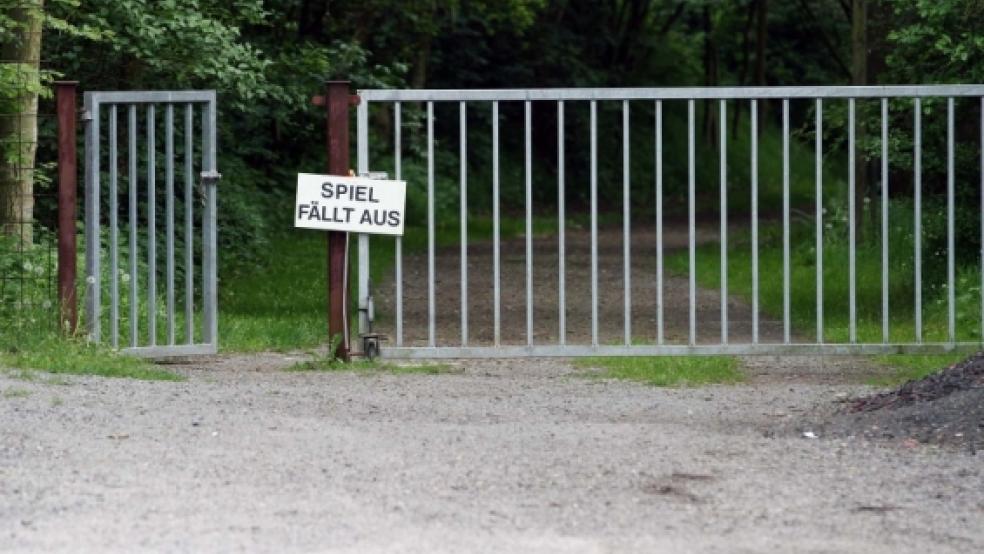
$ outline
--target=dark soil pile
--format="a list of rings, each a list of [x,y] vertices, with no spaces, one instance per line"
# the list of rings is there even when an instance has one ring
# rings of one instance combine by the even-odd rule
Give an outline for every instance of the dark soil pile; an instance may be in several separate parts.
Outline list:
[[[846,410],[824,426],[827,434],[857,436],[876,439],[913,439],[919,442],[951,446],[975,452],[984,449],[984,352],[980,352],[959,363],[919,380],[909,381],[896,389],[849,402]]]

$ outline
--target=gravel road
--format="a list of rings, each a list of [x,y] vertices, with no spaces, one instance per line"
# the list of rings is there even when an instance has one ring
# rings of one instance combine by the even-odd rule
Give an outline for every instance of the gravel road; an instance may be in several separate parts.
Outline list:
[[[857,384],[857,364],[814,359],[750,360],[748,385],[665,390],[631,383],[582,378],[565,360],[458,362],[456,373],[436,375],[373,373],[284,372],[291,356],[266,354],[216,358],[173,367],[189,378],[183,382],[144,382],[86,377],[22,379],[14,372],[0,371],[0,551],[371,552],[984,552],[984,466],[981,455],[900,441],[803,437],[804,425],[835,408],[838,397],[868,390]]]

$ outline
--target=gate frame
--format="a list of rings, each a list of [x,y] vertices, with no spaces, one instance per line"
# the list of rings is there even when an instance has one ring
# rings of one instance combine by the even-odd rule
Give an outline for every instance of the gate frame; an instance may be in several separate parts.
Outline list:
[[[981,104],[981,136],[984,141],[984,84],[938,85],[731,87],[498,89],[361,89],[357,117],[358,173],[368,173],[369,102],[392,103],[396,119],[397,173],[400,165],[400,102],[416,102],[427,104],[428,155],[428,275],[429,346],[402,346],[401,245],[397,237],[396,347],[382,350],[381,356],[393,358],[516,357],[532,356],[829,355],[948,352],[981,347],[984,337],[974,342],[957,342],[955,329],[953,213],[954,183],[953,155],[954,97],[978,97]],[[688,345],[662,343],[662,305],[658,299],[659,340],[657,345],[631,345],[627,311],[625,345],[599,345],[597,329],[597,254],[592,251],[592,345],[566,345],[561,314],[559,343],[535,345],[532,340],[531,212],[530,103],[534,101],[556,101],[561,122],[564,101],[590,102],[592,111],[592,249],[596,246],[595,104],[599,101],[622,101],[624,116],[624,141],[628,141],[628,102],[632,100],[656,101],[657,130],[660,134],[660,107],[663,100],[687,101],[689,105],[690,173],[689,177],[690,245],[690,337]],[[856,99],[880,99],[882,107],[883,179],[887,181],[887,100],[893,98],[912,98],[916,109],[917,157],[919,152],[920,98],[947,98],[948,134],[948,341],[922,342],[920,289],[916,296],[917,337],[915,343],[889,343],[887,288],[883,288],[883,342],[862,344],[856,341],[854,209],[854,105]],[[753,270],[753,339],[751,343],[727,343],[727,297],[726,272],[722,281],[722,342],[701,345],[696,342],[694,235],[694,101],[719,99],[723,116],[727,101],[750,100],[753,115],[757,100],[783,100],[784,214],[784,340],[779,343],[758,342],[757,261]],[[790,99],[817,101],[817,129],[821,128],[823,99],[849,100],[849,179],[851,195],[850,343],[829,343],[824,340],[822,325],[818,325],[816,343],[792,343],[790,335],[789,266],[789,199],[788,131]],[[435,342],[433,211],[433,103],[460,103],[462,143],[467,138],[465,112],[467,102],[491,102],[493,113],[493,248],[495,263],[495,306],[496,330],[494,346],[468,346],[465,286],[462,282],[462,344],[439,347]],[[498,333],[498,143],[498,102],[524,102],[526,106],[527,345],[500,345]],[[359,237],[359,306],[369,303],[368,242]],[[887,283],[888,240],[883,243],[883,283]],[[823,288],[817,287],[818,322],[822,323]],[[722,218],[721,257],[726,259],[726,224]],[[757,251],[755,207],[753,203],[753,261]],[[882,187],[883,214],[887,214],[887,186]],[[722,202],[726,197],[725,170],[722,162]],[[367,333],[368,323],[360,316],[359,333]],[[817,239],[819,246],[822,232],[818,206]],[[984,291],[984,246],[981,247],[982,284]],[[984,173],[981,173],[982,208],[984,214]],[[817,168],[817,192],[822,188],[821,172]],[[984,294],[981,300],[982,333],[984,329]],[[916,285],[920,288],[920,270],[916,269]],[[467,183],[462,160],[462,184]],[[468,236],[463,219],[462,238]],[[467,268],[462,257],[462,276]],[[560,299],[565,298],[561,280]],[[626,222],[626,252],[629,228]],[[818,280],[823,267],[818,262]],[[984,219],[980,232],[984,241]],[[623,162],[628,166],[628,149]],[[984,152],[980,163],[984,172]],[[753,175],[752,192],[757,186]]]
[[[142,357],[153,358],[213,354],[218,351],[217,290],[216,185],[221,176],[216,165],[217,106],[216,90],[182,90],[178,91],[93,91],[83,93],[83,118],[85,129],[85,240],[86,247],[85,318],[88,341],[96,343],[101,341],[101,311],[100,164],[100,108],[102,104],[152,105],[157,104],[196,104],[205,106],[202,116],[202,170],[199,176],[204,192],[204,206],[201,229],[203,239],[201,269],[203,279],[201,337],[201,343],[120,347],[121,353]]]

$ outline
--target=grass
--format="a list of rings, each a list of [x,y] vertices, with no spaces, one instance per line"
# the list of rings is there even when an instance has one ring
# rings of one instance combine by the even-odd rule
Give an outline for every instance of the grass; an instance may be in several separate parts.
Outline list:
[[[360,360],[347,363],[331,356],[316,355],[310,360],[299,362],[288,369],[288,371],[323,371],[381,373],[387,373],[399,375],[415,374],[434,375],[460,373],[457,369],[447,364],[430,363],[426,364],[411,364],[407,365],[386,363],[375,361]]]
[[[891,207],[889,286],[889,343],[915,343],[913,244],[911,205],[894,200]],[[823,251],[824,342],[849,343],[849,283],[847,271],[849,256],[845,217],[829,213],[829,227],[825,228]],[[816,339],[816,262],[813,221],[798,221],[792,225],[790,235],[790,315],[792,330],[811,342]],[[882,288],[881,241],[875,226],[877,219],[868,216],[864,241],[857,245],[856,272],[857,340],[861,343],[882,343]],[[762,313],[780,320],[783,312],[783,258],[781,228],[778,224],[762,222],[760,226],[759,259],[759,300]],[[926,248],[923,255],[923,341],[928,342],[947,342],[948,334],[944,253]],[[957,341],[978,342],[981,336],[980,270],[973,264],[956,267],[956,337]],[[729,293],[751,302],[752,295],[750,241],[747,233],[730,236],[728,264]],[[720,247],[716,243],[699,247],[696,256],[697,282],[704,287],[714,289],[720,288]],[[688,253],[684,250],[667,255],[666,266],[668,271],[685,276],[688,271]]]
[[[887,368],[890,372],[870,378],[866,383],[874,386],[885,387],[895,387],[911,380],[918,380],[959,362],[967,358],[967,353],[949,353],[940,355],[896,355],[876,356],[872,358],[874,362]]]
[[[709,356],[675,357],[592,357],[574,360],[575,366],[586,369],[599,369],[603,371],[586,374],[592,377],[612,379],[622,379],[640,382],[651,385],[665,387],[698,386],[712,384],[732,384],[745,380],[738,361],[735,357],[721,356]]]
[[[92,375],[96,376],[144,380],[175,381],[183,380],[182,376],[159,368],[147,361],[117,353],[105,347],[90,345],[77,340],[65,339],[57,337],[41,337],[15,348],[10,348],[0,351],[0,365],[21,370],[21,374],[26,375],[23,370],[38,370],[56,374]]]

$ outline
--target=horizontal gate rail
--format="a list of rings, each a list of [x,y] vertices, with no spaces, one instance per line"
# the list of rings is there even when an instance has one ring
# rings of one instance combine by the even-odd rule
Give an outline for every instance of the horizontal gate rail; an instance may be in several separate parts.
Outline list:
[[[642,100],[761,99],[865,98],[971,97],[984,96],[984,85],[968,84],[964,85],[901,85],[877,86],[735,87],[606,88],[602,89],[578,88],[462,90],[454,89],[430,89],[408,90],[375,89],[359,90],[361,100],[374,102],[413,101],[455,102],[486,101]]]
[[[652,345],[538,345],[530,346],[514,345],[462,347],[458,346],[424,347],[407,347],[383,349],[385,357],[399,359],[505,358],[526,357],[586,357],[648,356],[733,355],[787,355],[791,356],[808,355],[875,355],[898,354],[939,354],[980,348],[980,343],[960,342],[956,343],[888,344],[846,344],[842,343],[820,344],[783,344],[779,343],[757,344],[708,344],[694,345],[674,344]]]
[[[359,174],[369,173],[369,105],[380,104],[392,109],[394,164],[400,178],[402,149],[401,105],[421,102],[426,123],[427,262],[426,345],[407,343],[405,336],[402,246],[396,239],[395,348],[383,348],[383,357],[482,357],[669,355],[775,355],[929,353],[980,347],[984,339],[967,343],[965,334],[957,337],[955,243],[956,168],[955,99],[970,97],[980,100],[980,140],[984,146],[984,84],[950,85],[834,86],[771,87],[579,88],[476,90],[360,90],[357,123]],[[556,296],[559,304],[556,340],[546,344],[534,341],[533,206],[532,107],[536,103],[556,103],[558,255]],[[435,103],[457,103],[460,231],[460,343],[440,344],[436,337],[435,194]],[[946,341],[923,341],[922,252],[922,100],[929,98],[945,100],[946,136],[946,260],[945,277]],[[655,151],[631,154],[654,156],[656,291],[654,317],[655,345],[633,344],[632,295],[630,101],[653,101]],[[890,99],[911,100],[912,124],[912,177],[915,268],[905,276],[915,281],[913,299],[914,343],[900,343],[890,332],[889,206],[890,202]],[[523,185],[525,225],[525,344],[503,344],[500,214],[500,107],[505,103],[522,104]],[[598,103],[621,104],[622,204],[622,315],[621,344],[606,345],[599,332],[599,154]],[[492,327],[489,345],[477,345],[475,326],[469,326],[468,285],[468,146],[467,114],[475,104],[482,103],[491,108]],[[824,108],[833,103],[826,100],[840,100],[846,106],[847,280],[846,341],[834,343],[825,335],[824,296],[824,257]],[[696,260],[697,203],[696,102],[718,100],[705,106],[719,118],[718,173],[720,288],[720,342],[698,342]],[[570,190],[565,171],[565,116],[576,103],[588,108],[586,182],[590,224],[589,296],[590,334],[586,344],[571,344],[565,273],[565,191]],[[681,343],[670,344],[666,337],[664,295],[664,104],[672,100],[686,105],[686,138],[686,161],[686,187],[687,251],[687,312]],[[807,342],[804,333],[793,330],[791,190],[791,101],[802,101],[814,110],[813,130],[815,223],[810,242],[815,242],[815,342]],[[749,179],[750,207],[751,318],[750,340],[736,341],[729,313],[728,238],[728,100],[749,113],[750,149]],[[871,212],[882,240],[875,258],[880,262],[880,344],[859,338],[859,313],[857,216],[864,207],[856,205],[859,179],[855,168],[863,157],[857,151],[859,102],[868,99],[880,103],[880,129],[870,135],[880,141],[879,177],[873,180],[871,201],[881,205]],[[781,160],[781,214],[776,226],[781,234],[781,275],[774,276],[777,295],[781,286],[781,307],[775,315],[781,332],[774,342],[761,335],[759,230],[760,103],[771,100],[782,106],[773,116],[780,118],[781,149],[766,154]],[[368,303],[368,240],[359,237],[360,304]],[[984,151],[980,155],[981,239],[984,244]],[[980,255],[981,285],[984,290],[984,245]],[[981,332],[984,336],[984,292],[980,304]],[[360,320],[360,332],[366,333],[369,322]]]
[[[216,93],[212,90],[194,91],[97,91],[84,93],[85,149],[85,222],[86,256],[85,320],[89,341],[109,344],[127,354],[148,357],[180,356],[216,353],[218,342],[217,320],[216,209]],[[158,288],[158,216],[163,215],[164,263],[164,297],[160,299]],[[126,248],[120,248],[120,186],[126,183]],[[195,202],[201,206],[200,265],[195,265]],[[174,212],[177,204],[175,161],[181,162],[183,216]],[[103,314],[103,282],[108,279],[109,314]],[[161,194],[156,181],[163,175],[163,214],[158,213],[157,199]],[[127,313],[121,313],[121,281],[127,286]],[[175,138],[179,133],[184,140],[181,160],[175,151]],[[119,138],[125,136],[126,160],[121,164]],[[195,310],[200,308],[202,320],[197,338],[195,331]],[[200,139],[195,141],[195,111],[200,115]],[[158,146],[157,131],[163,119],[163,149]],[[201,278],[201,293],[197,296],[194,281],[197,269]],[[184,334],[177,336],[178,316],[183,315]],[[109,151],[105,170],[101,147],[105,141]],[[184,253],[176,252],[176,237],[184,242]],[[176,283],[179,266],[183,266],[184,283]],[[165,324],[160,344],[157,326],[160,319]],[[109,324],[108,337],[103,338],[103,317]],[[126,342],[120,328],[121,321],[128,324]],[[141,320],[145,317],[145,341],[141,339]],[[104,205],[109,208],[106,222],[100,212]],[[183,314],[177,305],[179,295],[184,298]],[[158,156],[163,156],[163,173],[159,169]],[[139,166],[141,152],[144,156],[144,172]],[[163,315],[158,311],[158,300],[163,300]],[[196,165],[202,169],[197,177],[192,174]],[[102,268],[105,248],[108,268]],[[121,279],[122,262],[128,270]],[[109,129],[100,128],[105,118]],[[158,117],[157,107],[161,107],[163,118]],[[200,185],[200,194],[195,195],[196,184]],[[196,142],[200,159],[196,164]],[[175,227],[183,225],[183,236]]]

